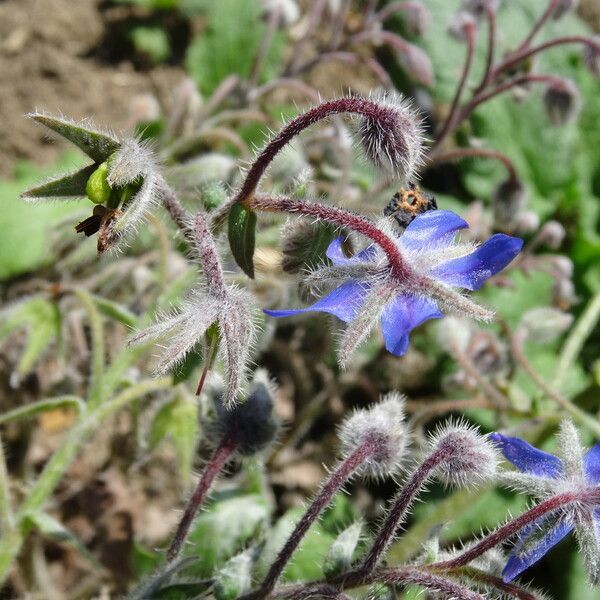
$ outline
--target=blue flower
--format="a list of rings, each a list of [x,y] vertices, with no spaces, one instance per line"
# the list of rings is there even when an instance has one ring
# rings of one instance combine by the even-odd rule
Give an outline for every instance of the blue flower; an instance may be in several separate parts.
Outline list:
[[[496,433],[490,434],[490,439],[500,448],[506,459],[521,471],[508,478],[518,490],[544,498],[569,491],[589,489],[600,485],[600,443],[584,453],[580,445],[577,432],[569,420],[562,424],[559,439],[559,457],[536,448],[524,440]],[[569,533],[575,529],[591,581],[597,584],[600,573],[600,509],[582,505],[552,513],[524,528],[510,554],[509,559],[502,573],[504,580],[508,583],[540,559]]]
[[[448,310],[488,320],[492,315],[452,289],[478,290],[486,280],[507,266],[522,248],[522,240],[502,234],[496,234],[479,247],[455,241],[456,232],[469,226],[462,218],[450,211],[436,210],[418,215],[400,236],[390,232],[413,275],[402,280],[393,277],[387,264],[387,258],[374,243],[350,258],[345,255],[342,248],[343,238],[339,237],[330,244],[326,254],[334,266],[319,268],[309,276],[309,282],[319,287],[335,284],[335,288],[309,307],[289,310],[264,310],[266,314],[276,317],[284,317],[312,311],[331,313],[348,324],[342,343],[342,363],[368,333],[379,317],[387,351],[399,356],[407,352],[410,332],[425,321],[443,316],[440,305]],[[385,223],[380,228],[389,228],[389,224]]]

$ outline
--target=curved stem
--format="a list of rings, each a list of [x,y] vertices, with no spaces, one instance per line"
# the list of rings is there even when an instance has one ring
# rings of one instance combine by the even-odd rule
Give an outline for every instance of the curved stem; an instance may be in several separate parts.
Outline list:
[[[471,157],[478,158],[487,158],[500,161],[504,166],[508,172],[509,180],[514,183],[518,180],[514,165],[510,159],[504,154],[498,151],[481,148],[462,148],[438,154],[431,155],[429,166],[452,161],[459,159]]]
[[[572,416],[574,420],[587,428],[598,437],[600,437],[600,422],[596,419],[578,407],[551,385],[547,383],[531,364],[525,355],[523,348],[524,337],[522,333],[518,332],[511,336],[511,349],[513,357],[523,370],[545,395],[551,399]]]
[[[438,570],[447,570],[466,565],[486,552],[519,532],[522,528],[548,514],[564,507],[569,504],[588,500],[597,505],[600,501],[600,492],[596,490],[592,492],[572,492],[556,495],[538,504],[528,511],[507,523],[455,558],[433,564],[428,568]]]
[[[339,491],[348,480],[351,475],[370,457],[377,451],[379,444],[377,437],[370,437],[342,461],[319,492],[306,511],[272,564],[260,587],[261,595],[268,595],[276,583],[295,550],[307,532],[310,527],[322,512],[330,503],[335,493]]]
[[[393,274],[401,280],[413,275],[405,262],[396,243],[383,232],[372,222],[363,217],[332,206],[302,200],[298,200],[284,197],[266,196],[256,196],[247,202],[249,208],[257,210],[296,213],[318,218],[334,224],[349,228],[368,237],[383,249],[388,258]]]
[[[518,52],[524,49],[529,47],[531,42],[535,36],[546,22],[553,14],[556,10],[561,0],[550,0],[550,1],[546,9],[535,23],[532,28],[530,32],[524,40],[519,46],[515,52]]]
[[[518,600],[542,600],[540,596],[516,584],[504,582],[502,578],[488,573],[482,570],[471,567],[464,567],[460,569],[460,574],[465,576],[473,580],[495,588],[501,592]]]
[[[448,450],[443,446],[430,454],[410,477],[395,500],[382,525],[369,551],[357,571],[359,577],[369,574],[375,567],[392,540],[399,526],[419,493],[435,468],[446,459]]]
[[[225,436],[221,441],[208,462],[202,474],[195,490],[187,504],[183,515],[179,523],[172,542],[167,552],[167,561],[171,562],[177,557],[186,538],[193,520],[197,512],[204,501],[211,487],[214,480],[220,473],[237,447],[237,442],[234,436]]]
[[[475,93],[477,93],[486,87],[490,79],[493,66],[496,46],[496,11],[491,2],[488,2],[485,8],[488,27],[488,43],[486,59],[486,64],[483,76],[479,86],[477,86]]]
[[[465,32],[467,47],[466,56],[461,77],[458,84],[451,106],[449,113],[432,147],[433,149],[441,143],[452,129],[454,124],[459,105],[460,99],[464,90],[473,61],[474,51],[474,25],[468,25]]]

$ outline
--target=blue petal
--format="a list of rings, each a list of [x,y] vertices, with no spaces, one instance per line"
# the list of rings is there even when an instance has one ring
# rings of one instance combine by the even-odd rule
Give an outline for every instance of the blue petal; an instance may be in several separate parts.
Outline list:
[[[452,242],[456,232],[460,229],[468,228],[468,224],[460,217],[451,211],[441,210],[432,210],[421,214],[414,219],[408,226],[400,238],[401,244],[409,250],[419,251],[425,248],[438,247],[448,245]]]
[[[465,256],[448,261],[439,266],[433,271],[432,275],[444,283],[465,288],[469,290],[478,290],[486,280],[507,266],[521,250],[523,243],[521,239],[501,234],[495,234],[482,245],[470,254]]]
[[[563,521],[553,526],[551,530],[540,539],[539,543],[533,544],[531,548],[527,548],[527,552],[523,555],[522,551],[529,538],[534,535],[539,535],[538,525],[534,523],[529,527],[523,530],[522,540],[512,552],[502,574],[505,582],[510,582],[522,572],[539,560],[553,547],[557,544],[573,529],[573,525]]]
[[[426,320],[443,316],[434,301],[414,295],[400,294],[386,305],[381,316],[381,325],[386,347],[390,353],[400,356],[406,352],[409,344],[409,333],[415,328]]]
[[[561,476],[563,469],[562,461],[557,457],[536,448],[527,442],[521,439],[512,437],[508,437],[498,433],[493,433],[488,437],[499,446],[506,459],[523,472],[543,477],[553,478],[557,478]]]
[[[583,461],[585,474],[589,482],[595,485],[600,484],[600,443],[594,446],[585,453]]]
[[[375,255],[377,251],[374,243],[368,246],[354,256],[348,257],[344,254],[342,246],[344,240],[343,236],[339,236],[331,242],[326,252],[326,256],[334,263],[332,264],[339,266],[355,264],[368,261]]]
[[[368,286],[356,280],[351,280],[341,285],[309,307],[297,309],[283,310],[269,310],[263,309],[263,312],[274,317],[285,317],[313,311],[331,313],[346,322],[353,320],[358,312],[368,291]]]

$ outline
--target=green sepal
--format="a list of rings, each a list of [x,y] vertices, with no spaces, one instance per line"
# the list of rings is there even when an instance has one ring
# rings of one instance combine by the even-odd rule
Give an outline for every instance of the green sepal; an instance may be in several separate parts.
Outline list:
[[[104,161],[113,153],[120,148],[120,142],[115,138],[105,133],[102,133],[78,123],[62,118],[39,113],[30,113],[28,116],[37,122],[44,125],[57,133],[77,146],[95,162],[100,163]]]
[[[86,195],[94,204],[105,204],[110,198],[112,193],[112,189],[108,182],[108,163],[103,161],[91,175],[88,180],[86,186]]]
[[[28,189],[21,193],[21,198],[84,198],[86,195],[86,186],[89,179],[96,169],[98,165],[93,164],[85,167],[75,172],[55,178],[35,187]]]
[[[229,212],[228,229],[228,236],[231,250],[234,258],[239,266],[250,278],[254,278],[254,267],[253,258],[255,247],[255,233],[257,220],[256,213],[239,203],[233,206]]]

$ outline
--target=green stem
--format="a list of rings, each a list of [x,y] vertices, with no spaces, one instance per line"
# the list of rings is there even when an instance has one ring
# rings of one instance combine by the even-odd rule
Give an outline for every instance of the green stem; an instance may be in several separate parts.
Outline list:
[[[96,430],[102,421],[134,400],[151,392],[169,388],[172,384],[170,376],[158,379],[145,381],[126,389],[112,398],[108,401],[94,407],[88,402],[87,409],[82,413],[78,422],[71,428],[60,447],[53,455],[46,465],[17,512],[17,522],[20,526],[20,530],[15,535],[3,536],[0,542],[0,583],[6,578],[8,570],[19,551],[26,535],[32,526],[24,519],[27,515],[40,509],[46,500],[53,492],[79,450],[88,437]]]
[[[102,402],[103,373],[105,366],[105,352],[104,337],[102,319],[91,295],[81,288],[77,288],[74,293],[83,306],[88,316],[91,332],[91,366],[90,383],[88,399],[88,406],[93,407]]]
[[[2,441],[0,438],[0,532],[2,532],[2,537],[4,537],[10,533],[14,528],[14,518],[10,495],[10,485],[7,467],[6,464]]]
[[[0,415],[0,424],[4,424],[36,416],[41,413],[52,410],[64,408],[74,409],[79,413],[81,413],[85,405],[79,397],[70,395],[65,395],[41,400],[18,407]]]
[[[561,351],[555,371],[554,377],[550,385],[554,388],[559,388],[569,370],[575,361],[581,350],[585,342],[596,326],[600,318],[600,292],[598,292],[588,304],[569,334]]]

